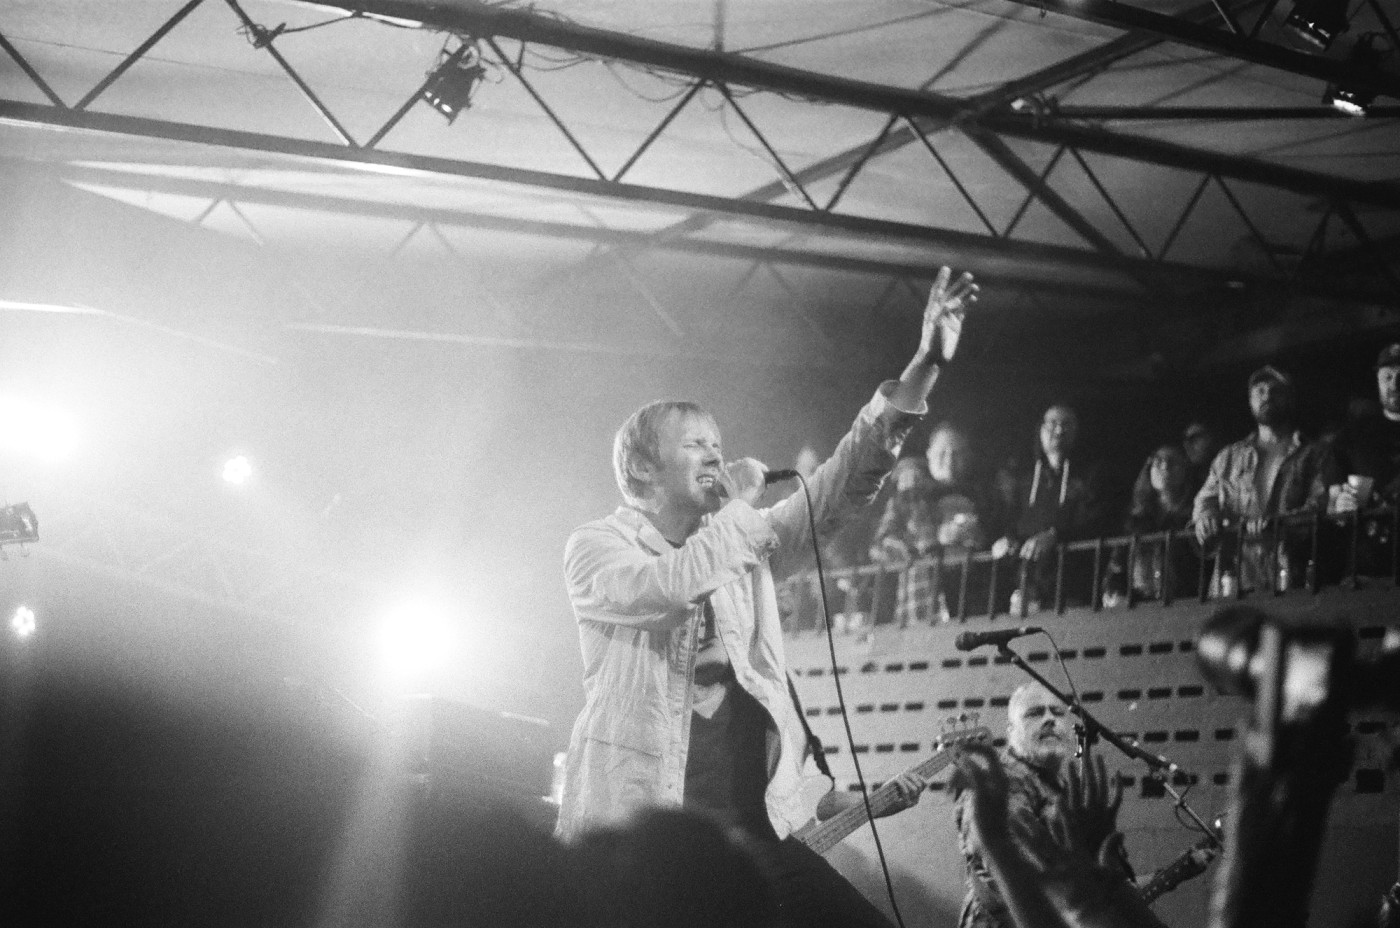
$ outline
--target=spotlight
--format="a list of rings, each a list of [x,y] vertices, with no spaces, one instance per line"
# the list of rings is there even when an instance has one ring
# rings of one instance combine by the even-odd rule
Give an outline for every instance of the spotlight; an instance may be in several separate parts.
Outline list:
[[[1322,101],[1351,116],[1366,117],[1370,104],[1374,101],[1376,94],[1373,90],[1343,83],[1328,84]],[[1360,37],[1348,57],[1348,66],[1357,70],[1374,71],[1378,69],[1381,55],[1375,44],[1377,36],[1369,34]]]
[[[15,636],[21,639],[26,639],[33,635],[36,630],[36,617],[34,611],[27,606],[21,605],[15,611],[10,622],[10,627]]]
[[[253,473],[252,463],[249,458],[243,455],[238,455],[225,462],[222,473],[223,479],[232,485],[240,486],[246,483],[251,477]]]
[[[380,630],[379,643],[384,666],[396,678],[413,677],[438,669],[455,655],[457,638],[455,625],[446,611],[437,605],[426,601],[415,601],[402,605],[388,615]]]
[[[1326,50],[1338,34],[1345,31],[1348,25],[1347,14],[1348,0],[1298,0],[1289,16],[1285,19],[1284,27],[1292,37],[1307,46],[1320,51]]]
[[[421,97],[447,118],[449,125],[464,110],[470,107],[473,95],[485,73],[476,45],[463,45],[453,52],[444,56],[429,77],[421,92]]]
[[[55,462],[68,458],[77,444],[77,429],[70,417],[57,409],[36,404],[14,397],[0,397],[0,448],[35,457],[48,462]]]

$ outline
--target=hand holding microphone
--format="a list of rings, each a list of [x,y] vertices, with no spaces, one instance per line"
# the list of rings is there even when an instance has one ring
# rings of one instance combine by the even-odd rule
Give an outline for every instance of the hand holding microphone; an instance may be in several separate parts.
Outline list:
[[[741,499],[752,505],[756,505],[766,486],[784,480],[796,478],[799,474],[794,470],[783,469],[769,470],[755,458],[739,458],[722,466],[719,479],[721,494],[728,499]]]
[[[721,494],[729,500],[742,500],[751,505],[756,505],[763,492],[765,485],[765,466],[755,458],[745,457],[726,463],[721,467],[719,479]]]

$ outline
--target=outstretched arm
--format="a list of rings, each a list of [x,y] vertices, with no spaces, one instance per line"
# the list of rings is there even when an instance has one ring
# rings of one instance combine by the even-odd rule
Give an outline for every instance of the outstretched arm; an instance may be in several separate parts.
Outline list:
[[[938,374],[938,364],[952,358],[958,343],[967,306],[976,299],[977,289],[970,274],[961,274],[954,282],[952,270],[944,267],[937,276],[924,311],[919,344],[899,381],[882,384],[879,394],[860,413],[830,459],[822,464],[808,481],[816,530],[824,538],[836,530],[850,513],[874,499],[881,482],[894,466],[901,444],[916,420],[926,412],[926,399]],[[780,551],[805,550],[810,541],[805,494],[799,492],[782,499],[766,511],[781,542]],[[784,564],[774,562],[775,574],[781,576]]]

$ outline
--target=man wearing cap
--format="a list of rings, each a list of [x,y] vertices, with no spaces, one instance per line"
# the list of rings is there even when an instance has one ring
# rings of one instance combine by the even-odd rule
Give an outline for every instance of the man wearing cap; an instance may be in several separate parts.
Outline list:
[[[1394,503],[1400,494],[1400,343],[1391,343],[1380,352],[1374,367],[1382,415],[1353,421],[1343,428],[1334,441],[1331,453],[1324,462],[1323,480],[1327,486],[1329,514],[1342,515],[1362,509],[1375,502]],[[1357,555],[1357,572],[1374,575],[1390,573],[1391,568],[1386,557],[1390,546],[1390,528],[1388,519],[1362,519]]]
[[[1243,525],[1244,531],[1238,555],[1238,581],[1242,590],[1275,588],[1279,585],[1295,585],[1302,579],[1296,557],[1280,560],[1285,544],[1266,542],[1265,527],[1267,520],[1321,505],[1326,491],[1320,477],[1325,448],[1305,441],[1295,426],[1294,386],[1290,375],[1269,364],[1253,372],[1248,381],[1250,406],[1257,428],[1248,436],[1223,448],[1216,456],[1194,501],[1193,514],[1196,537],[1203,544],[1219,534],[1226,521]],[[1211,586],[1218,591],[1221,573],[1230,566],[1217,563],[1217,575]],[[1282,542],[1284,532],[1267,533],[1268,542]],[[1285,569],[1292,581],[1283,584]]]

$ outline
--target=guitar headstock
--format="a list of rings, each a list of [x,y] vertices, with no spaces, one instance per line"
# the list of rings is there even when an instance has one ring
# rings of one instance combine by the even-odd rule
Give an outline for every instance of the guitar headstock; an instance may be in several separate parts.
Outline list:
[[[991,741],[991,730],[980,723],[980,716],[976,713],[961,713],[957,715],[945,718],[941,724],[938,742],[941,749],[977,741]]]

